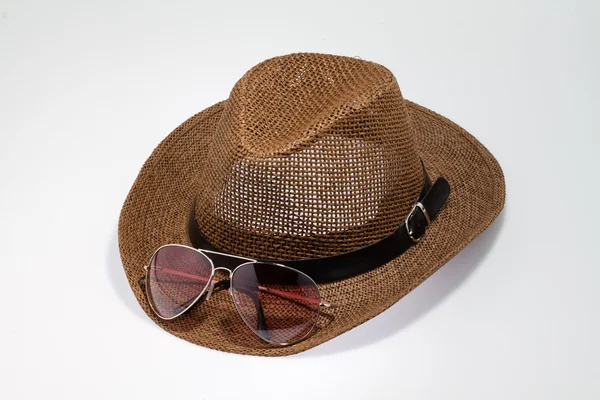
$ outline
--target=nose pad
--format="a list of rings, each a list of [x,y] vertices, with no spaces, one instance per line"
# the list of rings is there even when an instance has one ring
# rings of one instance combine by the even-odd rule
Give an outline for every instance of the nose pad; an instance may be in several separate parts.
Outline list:
[[[208,288],[205,300],[208,301],[210,298],[213,292],[215,285],[215,284],[217,281],[215,277],[214,276],[211,280],[211,281]]]
[[[213,276],[207,290],[205,300],[209,300],[210,297],[215,290],[222,288],[226,290],[230,288],[230,283],[229,279],[219,280],[214,276]]]

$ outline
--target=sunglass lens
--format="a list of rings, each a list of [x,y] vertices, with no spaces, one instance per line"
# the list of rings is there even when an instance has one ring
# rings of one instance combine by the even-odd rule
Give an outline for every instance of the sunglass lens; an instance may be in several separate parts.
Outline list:
[[[165,319],[171,319],[182,313],[192,305],[204,291],[211,279],[213,268],[210,260],[204,255],[192,248],[175,245],[169,245],[159,249],[154,255],[149,264],[146,277],[146,289],[149,302],[158,316]]]
[[[238,312],[249,327],[261,338],[271,343],[281,345],[295,343],[308,335],[315,325],[319,314],[320,298],[318,289],[314,281],[304,274],[293,269],[273,264],[263,263],[248,263],[236,268],[231,280],[231,287],[234,300]]]

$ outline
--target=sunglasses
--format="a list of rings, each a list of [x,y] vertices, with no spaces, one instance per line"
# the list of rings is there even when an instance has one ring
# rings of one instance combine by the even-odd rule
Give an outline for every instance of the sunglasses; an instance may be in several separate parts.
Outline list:
[[[162,319],[170,320],[180,316],[201,300],[207,301],[217,286],[227,285],[237,311],[244,322],[260,339],[275,345],[290,345],[302,340],[311,333],[317,322],[321,309],[328,308],[333,305],[322,301],[318,287],[314,280],[304,273],[292,268],[279,264],[259,261],[209,250],[199,249],[177,244],[169,244],[161,247],[155,252],[145,270],[145,290],[150,305],[155,314]],[[227,258],[228,267],[216,267],[206,253],[221,258]],[[217,280],[214,275],[219,269],[229,274],[229,280]]]

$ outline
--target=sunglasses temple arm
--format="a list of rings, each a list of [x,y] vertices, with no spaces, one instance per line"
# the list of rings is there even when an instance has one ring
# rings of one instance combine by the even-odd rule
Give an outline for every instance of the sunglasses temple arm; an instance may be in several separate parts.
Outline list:
[[[322,302],[318,299],[313,298],[300,295],[296,294],[269,288],[262,286],[258,286],[258,290],[265,292],[278,295],[285,298],[296,300],[304,301],[314,303],[319,303],[319,306],[325,308],[332,308],[335,306],[326,302]],[[184,277],[188,278],[205,283],[207,283],[208,279],[203,277],[187,273],[166,268],[163,268],[162,271],[170,274]]]
[[[332,308],[335,306],[332,304],[327,302],[323,302],[318,299],[313,298],[305,296],[269,288],[267,287],[259,286],[259,290],[286,298],[294,300],[309,302],[314,304],[318,303],[320,307],[325,308]]]

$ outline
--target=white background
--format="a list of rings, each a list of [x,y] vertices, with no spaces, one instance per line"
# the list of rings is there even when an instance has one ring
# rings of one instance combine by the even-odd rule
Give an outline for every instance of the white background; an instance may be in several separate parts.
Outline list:
[[[214,1],[210,2],[154,1],[0,1],[0,399],[335,399],[339,398],[428,399],[600,399],[600,287],[599,216],[600,4],[596,1],[379,1]],[[405,96],[454,120],[477,137],[497,157],[506,175],[507,205],[497,221],[445,267],[384,314],[337,338],[298,356],[270,359],[228,354],[194,346],[162,331],[143,314],[127,285],[117,249],[117,222],[122,203],[143,163],[160,140],[191,115],[224,98],[244,72],[265,58],[300,50],[356,56],[384,64],[395,73]]]

